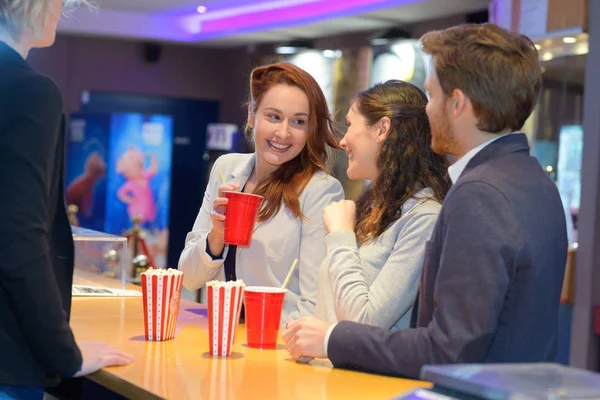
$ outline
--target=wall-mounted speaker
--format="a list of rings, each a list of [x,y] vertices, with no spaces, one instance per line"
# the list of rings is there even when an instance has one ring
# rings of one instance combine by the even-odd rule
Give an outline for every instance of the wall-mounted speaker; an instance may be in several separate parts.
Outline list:
[[[489,13],[487,9],[486,9],[478,11],[474,12],[473,12],[466,15],[466,22],[469,23],[479,24],[483,23],[487,23],[489,20]]]
[[[155,64],[159,62],[162,54],[162,50],[163,50],[162,46],[156,43],[150,43],[146,42],[148,43],[143,43],[143,53],[144,61],[151,64]]]

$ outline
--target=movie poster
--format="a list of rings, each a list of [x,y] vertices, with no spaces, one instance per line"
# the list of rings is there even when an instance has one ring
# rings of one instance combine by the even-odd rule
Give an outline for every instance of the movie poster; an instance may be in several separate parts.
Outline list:
[[[169,216],[171,185],[171,167],[173,144],[172,117],[164,115],[146,115],[134,113],[116,113],[112,114],[73,114],[70,119],[67,150],[66,191],[67,204],[78,206],[77,219],[81,227],[120,236],[127,236],[133,227],[134,216],[138,216],[141,222],[143,245],[138,242],[138,254],[147,254],[151,266],[158,268],[166,268],[167,247],[169,235]],[[136,247],[130,240],[128,244],[130,256]]]
[[[105,222],[106,194],[106,165],[110,124],[110,116],[103,114],[93,114],[87,115],[73,114],[70,119],[67,146],[66,179],[66,200],[68,205],[75,205],[78,209],[77,218],[81,226],[94,230],[103,231]]]
[[[166,268],[169,218],[172,156],[172,118],[164,115],[147,115],[128,113],[120,113],[111,115],[109,146],[109,160],[107,170],[107,195],[105,232],[124,236],[133,226],[133,217],[139,216],[144,234],[144,239],[151,265],[157,268]]]

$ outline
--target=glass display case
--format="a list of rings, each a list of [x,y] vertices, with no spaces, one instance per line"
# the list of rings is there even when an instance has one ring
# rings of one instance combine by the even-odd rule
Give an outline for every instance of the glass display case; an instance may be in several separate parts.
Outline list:
[[[131,274],[128,261],[127,244],[126,238],[79,227],[72,226],[75,249],[75,269],[90,274],[94,274],[114,279],[120,282],[120,289],[125,289],[128,278]]]

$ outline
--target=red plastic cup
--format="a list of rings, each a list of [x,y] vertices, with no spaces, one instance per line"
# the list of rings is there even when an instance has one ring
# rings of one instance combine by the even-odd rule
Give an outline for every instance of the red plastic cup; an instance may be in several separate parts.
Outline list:
[[[247,339],[247,344],[249,348],[270,349],[275,349],[276,347],[281,315],[285,294],[288,290],[274,287],[266,287],[255,286],[251,287],[246,287],[244,291],[245,317],[245,324]]]
[[[224,240],[226,244],[244,247],[248,247],[250,244],[258,212],[261,204],[263,200],[262,196],[252,194],[237,192],[225,192],[225,197],[229,200],[227,204],[225,216],[225,221]]]

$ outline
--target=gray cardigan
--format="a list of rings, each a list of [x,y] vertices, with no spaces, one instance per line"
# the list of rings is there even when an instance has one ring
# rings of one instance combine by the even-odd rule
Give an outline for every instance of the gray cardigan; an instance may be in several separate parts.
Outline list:
[[[431,237],[441,206],[438,202],[432,199],[432,191],[428,188],[422,190],[404,204],[402,216],[387,228],[382,235],[372,242],[359,247],[354,232],[335,232],[327,235],[327,256],[321,265],[319,272],[316,316],[334,323],[343,320],[358,322],[393,330],[409,327],[411,313],[416,295],[424,257],[425,243]]]

